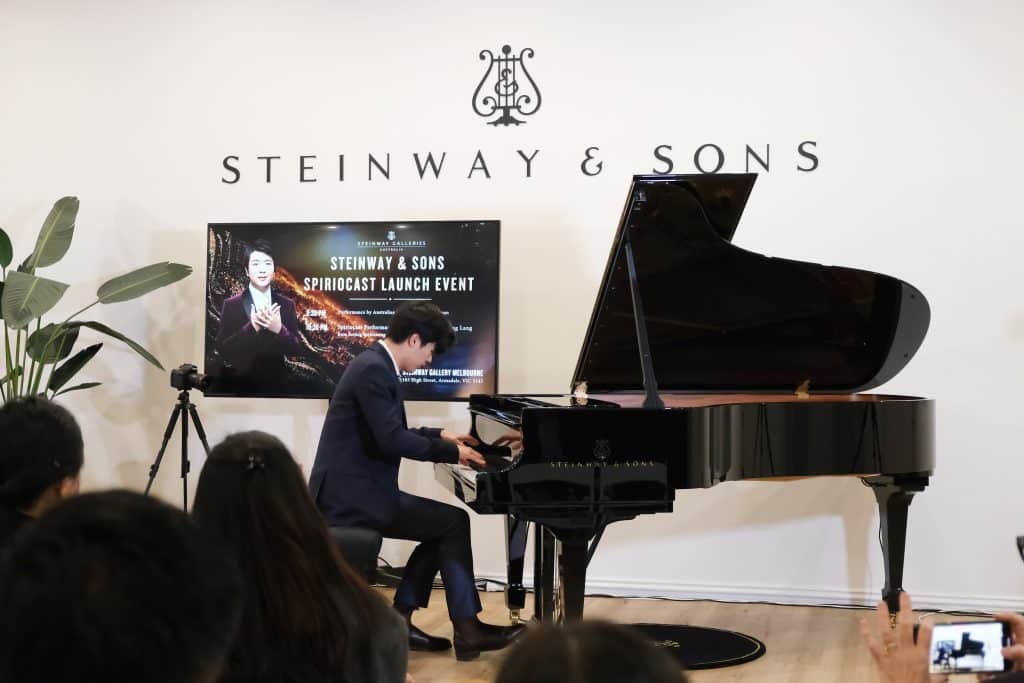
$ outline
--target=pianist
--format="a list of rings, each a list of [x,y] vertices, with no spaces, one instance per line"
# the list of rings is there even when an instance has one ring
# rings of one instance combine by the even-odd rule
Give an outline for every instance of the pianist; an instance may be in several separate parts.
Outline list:
[[[409,559],[394,599],[395,608],[407,619],[411,650],[443,650],[451,647],[449,640],[427,635],[411,624],[412,611],[427,606],[435,574],[440,571],[454,632],[455,653],[459,660],[476,658],[480,651],[501,649],[523,631],[521,626],[499,627],[480,622],[476,615],[482,609],[475,587],[468,515],[460,508],[402,492],[397,486],[401,458],[423,461],[484,465],[484,458],[471,447],[477,440],[433,428],[408,429],[399,380],[400,371],[412,372],[429,364],[434,354],[443,353],[454,341],[454,328],[435,305],[420,301],[401,304],[390,322],[385,339],[374,344],[349,364],[342,376],[330,402],[310,479],[311,493],[330,526],[351,526],[377,529],[384,537],[420,541]]]

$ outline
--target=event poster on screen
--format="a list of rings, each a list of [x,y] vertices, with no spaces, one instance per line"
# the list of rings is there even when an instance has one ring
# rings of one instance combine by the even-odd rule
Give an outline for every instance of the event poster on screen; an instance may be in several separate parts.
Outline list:
[[[405,400],[464,400],[474,393],[497,393],[497,362],[500,225],[499,221],[460,221],[255,223],[211,223],[208,227],[208,244],[204,370],[211,380],[206,395],[227,396],[329,398],[349,361],[383,338],[394,309],[406,301],[431,301],[442,310],[456,329],[456,344],[426,367],[400,376]]]

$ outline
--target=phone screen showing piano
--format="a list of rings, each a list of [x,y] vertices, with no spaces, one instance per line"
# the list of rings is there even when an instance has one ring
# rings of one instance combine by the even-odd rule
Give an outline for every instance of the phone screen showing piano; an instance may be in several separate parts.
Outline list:
[[[979,621],[959,623],[936,624],[933,631],[930,650],[930,673],[936,674],[947,673],[996,672],[1006,670],[1007,663],[1001,652],[1002,648],[1010,642],[1008,625],[998,621]]]

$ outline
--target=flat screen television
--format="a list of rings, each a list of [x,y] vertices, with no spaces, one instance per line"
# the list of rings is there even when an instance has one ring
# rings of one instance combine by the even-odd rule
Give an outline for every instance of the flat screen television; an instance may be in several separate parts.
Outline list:
[[[204,371],[209,380],[206,396],[328,398],[349,361],[383,337],[396,306],[408,300],[428,300],[439,306],[456,329],[456,343],[425,368],[401,376],[405,400],[465,400],[473,393],[497,393],[500,222],[475,221],[306,222],[286,223],[209,223],[208,242]]]

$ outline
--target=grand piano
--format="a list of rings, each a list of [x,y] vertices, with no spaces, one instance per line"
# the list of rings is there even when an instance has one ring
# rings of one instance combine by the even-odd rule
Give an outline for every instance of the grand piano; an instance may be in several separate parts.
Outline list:
[[[863,393],[893,378],[909,361],[923,341],[931,317],[927,300],[914,286],[893,277],[866,271],[764,256],[730,244],[757,175],[753,174],[634,176],[568,395],[475,395],[471,397],[472,434],[480,439],[487,466],[435,465],[435,477],[478,514],[504,514],[508,556],[507,604],[515,619],[526,602],[523,572],[529,525],[534,523],[534,615],[541,621],[572,620],[582,617],[586,569],[608,524],[672,510],[676,489],[707,488],[727,481],[837,475],[857,475],[874,494],[879,508],[885,579],[882,596],[895,613],[902,585],[908,509],[914,494],[924,490],[934,469],[934,401],[921,397]]]

